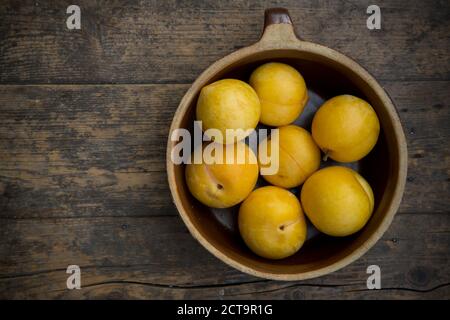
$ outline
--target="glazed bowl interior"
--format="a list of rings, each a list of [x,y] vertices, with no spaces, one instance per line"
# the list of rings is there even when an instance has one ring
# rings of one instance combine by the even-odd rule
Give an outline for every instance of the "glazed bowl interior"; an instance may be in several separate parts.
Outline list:
[[[203,86],[222,78],[235,78],[248,81],[250,74],[257,66],[270,61],[284,62],[298,69],[305,79],[308,89],[309,101],[304,111],[295,123],[309,130],[314,113],[325,100],[340,94],[352,94],[368,101],[374,108],[380,120],[381,128],[379,139],[374,149],[361,161],[345,165],[357,170],[372,186],[375,197],[375,206],[373,215],[367,225],[357,234],[342,238],[330,237],[320,233],[309,223],[308,230],[308,239],[300,250],[293,256],[279,260],[270,260],[259,257],[248,249],[238,233],[237,220],[239,206],[228,209],[212,209],[201,204],[189,193],[184,176],[184,165],[174,165],[173,169],[177,192],[185,217],[209,245],[226,257],[229,263],[243,271],[250,271],[254,274],[263,274],[270,278],[282,278],[285,274],[287,279],[299,279],[308,278],[311,274],[320,275],[320,271],[342,261],[356,252],[364,253],[367,249],[368,238],[373,238],[382,224],[386,222],[386,212],[391,202],[399,178],[398,143],[394,134],[392,118],[375,90],[353,71],[338,62],[317,54],[295,50],[284,50],[278,49],[254,53],[239,60],[218,71],[199,85],[197,91],[188,102],[188,106],[178,126],[192,131],[198,93]],[[323,166],[337,164],[329,159]],[[291,189],[298,196],[301,188]],[[265,185],[260,177],[258,185]]]

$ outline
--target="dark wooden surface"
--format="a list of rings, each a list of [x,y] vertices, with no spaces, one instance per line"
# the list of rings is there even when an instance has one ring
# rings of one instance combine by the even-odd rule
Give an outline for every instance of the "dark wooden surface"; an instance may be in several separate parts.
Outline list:
[[[0,298],[186,298],[337,299],[450,298],[450,234],[449,205],[450,159],[449,140],[450,58],[450,6],[447,1],[377,1],[382,11],[382,31],[370,31],[365,27],[367,1],[234,1],[76,1],[82,12],[82,31],[68,30],[65,25],[67,1],[1,1],[0,6]],[[239,48],[257,41],[262,29],[264,8],[283,5],[289,9],[298,34],[305,39],[332,47],[352,57],[375,75],[396,103],[408,140],[409,166],[407,186],[400,210],[387,233],[366,255],[346,268],[324,277],[300,282],[282,282],[262,280],[235,271],[212,256],[190,236],[171,201],[165,174],[165,150],[170,122],[179,101],[193,80],[213,61]],[[66,267],[71,264],[81,265],[82,290],[66,290]],[[382,290],[367,290],[366,267],[378,263],[382,272]]]

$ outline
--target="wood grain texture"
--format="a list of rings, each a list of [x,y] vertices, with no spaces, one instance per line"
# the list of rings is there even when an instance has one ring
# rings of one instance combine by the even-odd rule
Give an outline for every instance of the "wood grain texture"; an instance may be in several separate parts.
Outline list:
[[[168,134],[170,120],[186,85],[160,86],[38,86],[0,87],[2,111],[0,118],[0,147],[0,171],[3,194],[1,200],[2,216],[29,217],[53,217],[111,215],[139,215],[175,213],[172,207],[165,172],[165,144]]]
[[[7,1],[0,4],[0,298],[257,298],[261,299],[356,298],[366,299],[417,298],[450,299],[449,284],[449,214],[450,152],[448,147],[450,113],[449,6],[447,1],[377,1],[382,9],[382,31],[369,32],[365,26],[367,1],[135,1],[77,1],[82,9],[82,31],[68,31],[65,27],[67,1]],[[256,42],[262,29],[264,8],[283,5],[289,9],[299,35],[305,39],[329,46],[355,59],[377,77],[396,103],[408,141],[409,163],[407,185],[400,211],[386,235],[361,259],[340,271],[317,279],[291,283],[261,280],[235,271],[213,257],[192,238],[179,218],[170,198],[164,163],[167,134],[174,111],[191,82],[211,63],[236,49]],[[66,269],[69,264],[79,264],[82,269],[82,291],[65,290]],[[367,291],[365,268],[372,263],[382,267],[382,291]]]
[[[69,30],[65,27],[66,9],[71,1],[2,1],[0,5],[0,40],[2,44],[0,58],[0,83],[190,83],[212,62],[239,48],[256,42],[262,32],[264,9],[269,7],[284,6],[288,8],[296,28],[297,34],[307,40],[334,48],[355,59],[381,80],[450,80],[450,62],[448,58],[450,26],[448,22],[450,15],[450,9],[447,1],[423,1],[381,0],[376,3],[382,8],[382,30],[373,32],[366,28],[366,10],[371,1],[309,1],[305,0],[285,1],[219,1],[215,0],[201,1],[97,1],[81,0],[76,2],[82,9],[82,27],[81,31]]]
[[[227,266],[206,252],[189,234],[179,217],[113,218],[83,218],[43,220],[35,219],[16,220],[12,219],[1,219],[3,237],[0,246],[2,261],[0,280],[0,297],[23,298],[216,298],[308,299],[313,298],[447,298],[450,293],[450,275],[448,271],[450,242],[448,216],[444,214],[425,215],[416,213],[399,215],[381,241],[361,259],[342,270],[320,278],[298,282],[281,282],[264,280],[245,275]],[[70,264],[79,264],[82,271],[82,290],[69,291],[65,288],[67,276],[65,269]],[[380,265],[382,274],[382,290],[368,291],[366,285],[366,267],[372,264]]]

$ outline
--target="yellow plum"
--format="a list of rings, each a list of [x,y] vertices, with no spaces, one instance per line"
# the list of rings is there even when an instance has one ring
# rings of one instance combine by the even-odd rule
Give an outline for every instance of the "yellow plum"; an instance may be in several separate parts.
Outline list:
[[[369,184],[363,177],[353,170],[349,168],[337,166],[333,166],[319,170],[309,177],[304,184],[301,191],[301,203],[306,215],[316,228],[320,231],[328,235],[341,237],[350,235],[362,229],[369,219],[372,213],[374,206],[374,197],[373,192]]]
[[[258,67],[251,75],[249,83],[255,90],[259,97],[261,104],[261,123],[272,126],[283,126],[292,123],[302,112],[307,102],[308,98],[307,90],[305,82],[301,74],[294,68],[286,64],[275,62],[271,62]]]
[[[365,101],[357,97],[349,95],[339,95],[325,102],[316,113],[313,119],[312,128],[312,135],[315,141],[325,154],[325,158],[329,157],[334,160],[340,162],[349,162],[358,161],[369,153],[375,145],[377,141],[380,129],[379,120],[372,106]]]
[[[300,249],[306,238],[307,229],[305,220],[300,203],[295,195],[284,189],[273,186],[266,186],[253,191],[244,202],[240,206],[238,221],[240,233],[244,241],[251,250],[259,256],[270,259],[281,259],[292,255]]]
[[[224,145],[213,142],[206,146],[197,148],[194,153],[204,153],[207,148],[213,147],[221,151],[221,155],[211,152],[212,156],[210,158],[214,160],[213,164],[205,161],[201,163],[193,163],[187,164],[185,174],[187,186],[194,197],[207,206],[215,208],[224,208],[233,206],[243,201],[250,193],[254,188],[258,178],[259,171],[256,157],[252,150],[243,142],[235,144]],[[242,148],[243,152],[239,154],[238,147]],[[231,161],[226,161],[228,156]],[[241,159],[237,158],[241,155]]]
[[[293,125],[290,125],[279,128],[278,150],[279,154],[279,164],[278,173],[271,175],[262,175],[265,180],[274,185],[285,188],[292,188],[300,185],[314,172],[319,169],[321,159],[320,156],[320,151],[308,131],[300,127]],[[259,150],[267,150],[267,154],[269,158],[272,156],[272,143],[267,138],[260,143]],[[261,169],[267,166],[260,162]],[[263,146],[268,149],[262,148]]]
[[[214,141],[221,143],[233,143],[236,141],[226,141],[226,129],[242,130],[237,137],[238,141],[243,139],[251,132],[247,131],[253,129],[258,125],[261,111],[259,98],[251,86],[242,81],[233,79],[223,79],[210,84],[202,88],[197,103],[196,116],[198,121],[202,121],[203,130],[216,129],[221,133],[221,137],[214,137]]]

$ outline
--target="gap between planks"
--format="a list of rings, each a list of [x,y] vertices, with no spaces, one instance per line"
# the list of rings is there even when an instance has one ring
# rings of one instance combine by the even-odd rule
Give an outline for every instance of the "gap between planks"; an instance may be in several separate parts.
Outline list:
[[[152,82],[144,83],[140,82],[132,83],[134,82],[114,83],[81,83],[77,82],[73,83],[0,83],[0,87],[18,87],[25,86],[34,87],[39,86],[37,87],[69,86],[91,86],[95,87],[108,86],[147,86],[170,85],[191,85],[195,80],[168,81]],[[407,82],[449,82],[450,78],[416,78],[408,79],[402,78],[396,79],[388,78],[390,79],[377,78],[373,76],[378,82],[386,83]]]
[[[10,220],[14,221],[31,220],[66,220],[87,219],[85,220],[93,219],[110,219],[114,218],[121,219],[128,219],[132,218],[137,219],[148,219],[171,218],[178,218],[180,214],[176,213],[174,214],[168,214],[146,215],[111,215],[89,216],[57,216],[35,217],[13,217],[9,216],[1,217],[0,215],[0,220]],[[435,211],[433,212],[397,212],[396,215],[450,215],[450,212]]]

